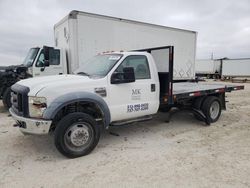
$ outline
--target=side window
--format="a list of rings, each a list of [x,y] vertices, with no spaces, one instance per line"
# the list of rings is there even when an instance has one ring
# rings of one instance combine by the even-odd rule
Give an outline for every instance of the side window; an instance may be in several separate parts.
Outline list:
[[[44,67],[44,54],[42,51],[39,55],[39,57],[36,63],[36,67]]]
[[[53,49],[49,55],[50,55],[50,61],[49,59],[50,65],[59,65],[60,63],[60,50],[56,49],[54,51]]]
[[[59,65],[60,63],[60,50],[56,49],[57,50],[52,50],[49,55],[50,55],[50,59],[49,60],[50,65]],[[37,63],[36,61],[36,66],[39,67],[44,67],[44,56],[43,49],[40,54]]]
[[[133,67],[134,69],[135,75],[135,79],[150,79],[150,74],[148,62],[146,56],[140,55],[131,55],[124,59],[122,63],[120,64],[116,70],[116,72],[123,72],[123,68],[126,67]]]

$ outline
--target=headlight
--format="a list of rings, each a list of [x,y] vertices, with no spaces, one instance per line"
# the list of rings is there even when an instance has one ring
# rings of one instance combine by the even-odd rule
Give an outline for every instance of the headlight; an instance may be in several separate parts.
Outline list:
[[[33,117],[38,118],[42,117],[44,111],[47,107],[46,102],[46,98],[42,97],[29,97],[29,113],[30,117]]]

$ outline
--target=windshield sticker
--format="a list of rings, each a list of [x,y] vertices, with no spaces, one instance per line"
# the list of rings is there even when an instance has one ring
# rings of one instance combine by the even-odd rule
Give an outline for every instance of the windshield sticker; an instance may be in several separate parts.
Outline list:
[[[111,56],[110,55],[109,60],[119,60],[120,58],[120,56]]]
[[[149,106],[149,104],[148,103],[145,103],[141,104],[137,104],[131,105],[127,105],[127,113],[134,112],[142,111],[147,110],[148,110]]]

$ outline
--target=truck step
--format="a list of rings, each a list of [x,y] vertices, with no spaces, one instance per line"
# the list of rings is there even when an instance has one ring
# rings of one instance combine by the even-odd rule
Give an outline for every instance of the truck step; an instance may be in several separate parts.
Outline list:
[[[113,122],[112,121],[111,126],[119,126],[127,124],[135,123],[136,122],[140,122],[147,121],[152,119],[152,116],[150,115],[146,115],[148,116],[139,117],[139,118],[130,119],[123,121],[119,121]]]

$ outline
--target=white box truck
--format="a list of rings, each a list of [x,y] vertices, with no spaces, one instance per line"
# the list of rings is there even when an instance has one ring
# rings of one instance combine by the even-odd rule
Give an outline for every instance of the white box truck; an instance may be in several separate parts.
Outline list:
[[[92,56],[104,51],[123,50],[131,50],[156,47],[159,46],[167,46],[171,45],[175,47],[175,51],[174,79],[179,80],[187,80],[195,78],[195,64],[196,42],[197,32],[185,30],[135,21],[107,16],[77,11],[71,11],[67,16],[57,23],[54,28],[55,47],[41,47],[31,48],[23,63],[24,66],[15,66],[4,68],[0,72],[0,98],[3,98],[3,102],[5,106],[10,107],[10,86],[19,80],[30,77],[53,75],[72,73],[78,68],[80,64],[84,62]],[[48,61],[44,62],[44,51],[49,50],[51,55]]]
[[[222,60],[220,59],[199,59],[197,60],[196,61],[195,68],[195,72],[197,77],[217,78],[220,78],[221,74],[221,64]]]
[[[250,75],[250,58],[241,58],[237,59],[225,59],[223,60],[222,69],[222,75],[224,78],[228,77],[232,78],[233,77],[249,77]]]

